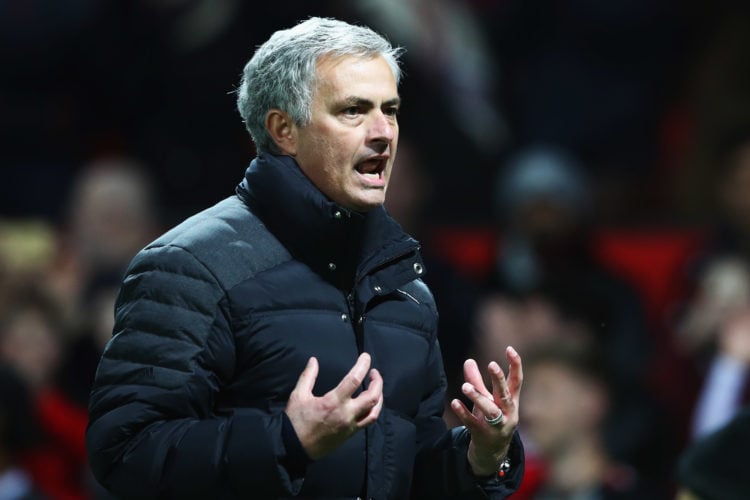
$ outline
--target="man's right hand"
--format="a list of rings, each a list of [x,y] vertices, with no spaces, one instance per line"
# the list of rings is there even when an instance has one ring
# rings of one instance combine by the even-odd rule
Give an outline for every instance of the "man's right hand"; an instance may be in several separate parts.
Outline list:
[[[376,369],[370,369],[371,359],[368,353],[362,353],[353,367],[336,387],[321,397],[314,396],[312,392],[319,370],[317,359],[311,356],[291,394],[285,410],[294,428],[301,443],[309,457],[314,460],[320,458],[333,451],[360,429],[365,428],[377,420],[383,404],[383,379]],[[369,370],[370,379],[369,387],[356,397],[351,397],[362,384]]]

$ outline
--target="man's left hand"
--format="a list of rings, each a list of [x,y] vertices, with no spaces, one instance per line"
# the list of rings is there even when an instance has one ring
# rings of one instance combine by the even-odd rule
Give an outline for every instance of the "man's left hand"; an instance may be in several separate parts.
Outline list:
[[[451,408],[460,420],[470,432],[471,436],[468,452],[468,460],[474,474],[478,476],[487,476],[495,473],[508,452],[511,440],[519,421],[519,400],[523,377],[521,357],[511,346],[505,350],[509,365],[507,378],[496,361],[489,362],[488,369],[492,385],[492,393],[487,389],[476,361],[469,359],[464,362],[464,372],[465,382],[462,386],[462,391],[473,403],[473,410],[469,411],[460,400],[454,399],[451,403]]]

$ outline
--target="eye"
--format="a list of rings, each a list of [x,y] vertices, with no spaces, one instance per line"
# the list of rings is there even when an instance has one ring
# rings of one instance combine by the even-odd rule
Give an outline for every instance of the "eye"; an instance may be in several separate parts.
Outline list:
[[[399,110],[400,109],[396,106],[391,106],[393,107],[388,107],[384,110],[384,114],[394,117],[398,116]]]
[[[342,110],[342,113],[347,116],[352,116],[350,117],[356,116],[361,113],[360,112],[360,108],[357,106],[351,106]]]

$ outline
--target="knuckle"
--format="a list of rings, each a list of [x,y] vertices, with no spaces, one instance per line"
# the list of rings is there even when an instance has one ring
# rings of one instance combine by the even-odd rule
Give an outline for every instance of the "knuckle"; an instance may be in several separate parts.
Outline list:
[[[355,388],[360,386],[362,382],[362,379],[355,374],[350,374],[346,377],[348,382],[351,386]]]
[[[320,400],[321,409],[327,414],[331,414],[335,413],[338,408],[338,406],[334,400],[329,396],[325,396]]]

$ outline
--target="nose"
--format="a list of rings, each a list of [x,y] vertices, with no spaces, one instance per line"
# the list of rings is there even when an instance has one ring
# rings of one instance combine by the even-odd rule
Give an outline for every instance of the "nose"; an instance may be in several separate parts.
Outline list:
[[[387,115],[381,110],[375,110],[368,130],[368,142],[375,144],[381,144],[388,145],[393,141],[397,133],[397,123],[394,116]]]

